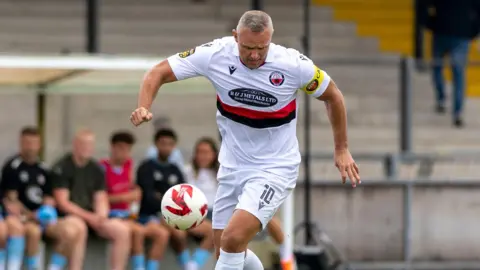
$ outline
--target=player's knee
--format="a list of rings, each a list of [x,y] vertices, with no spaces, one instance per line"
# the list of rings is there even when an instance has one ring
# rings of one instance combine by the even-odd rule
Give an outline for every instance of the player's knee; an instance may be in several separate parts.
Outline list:
[[[62,234],[60,237],[60,239],[65,241],[69,243],[71,243],[77,240],[77,238],[80,232],[80,230],[79,228],[75,226],[70,226],[72,225],[67,223],[61,227]]]
[[[130,236],[132,231],[129,225],[119,220],[110,220],[109,225],[106,229],[111,231],[112,238],[115,240],[123,240],[128,241],[132,238]]]
[[[153,239],[155,242],[159,242],[164,243],[168,242],[168,241],[170,237],[170,232],[165,228],[161,226],[155,226],[154,230],[153,228],[153,234],[152,232]]]
[[[133,239],[143,239],[145,236],[145,229],[144,227],[140,225],[135,223],[131,223],[130,226],[131,231]]]
[[[25,234],[28,239],[36,241],[40,241],[42,233],[39,225],[32,223],[27,223],[29,224],[25,225]]]
[[[72,217],[71,221],[73,226],[77,227],[78,231],[79,237],[85,237],[88,233],[88,229],[87,225],[85,221],[77,217]]]
[[[8,216],[5,221],[7,221],[6,222],[8,233],[11,236],[20,236],[25,234],[25,229],[23,224],[20,220],[20,219],[14,216]]]
[[[239,252],[243,251],[246,247],[248,243],[248,239],[239,231],[231,230],[225,230],[222,235],[220,245],[222,249],[228,252]]]

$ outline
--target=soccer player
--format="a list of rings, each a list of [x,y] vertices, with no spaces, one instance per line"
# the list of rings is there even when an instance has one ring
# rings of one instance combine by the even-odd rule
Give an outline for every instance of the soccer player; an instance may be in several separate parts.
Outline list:
[[[136,139],[130,132],[123,131],[113,133],[110,140],[110,158],[101,160],[100,163],[105,171],[108,195],[110,203],[110,218],[119,218],[125,221],[132,230],[132,244],[131,253],[132,265],[134,270],[155,270],[159,269],[159,262],[165,250],[168,243],[169,233],[166,228],[149,224],[145,227],[136,222],[139,204],[141,199],[141,189],[135,185],[133,175],[133,162],[131,156],[131,151]],[[145,269],[144,246],[144,241],[145,237],[153,239],[147,262]]]
[[[360,181],[359,170],[348,149],[346,108],[343,95],[329,75],[318,67],[308,58],[294,50],[272,43],[273,25],[269,15],[261,11],[247,11],[240,19],[232,37],[221,38],[170,57],[152,68],[145,76],[139,95],[137,109],[133,111],[130,120],[136,126],[152,119],[151,106],[158,90],[163,84],[198,76],[205,76],[211,81],[217,91],[217,122],[222,138],[219,160],[221,165],[218,174],[219,187],[213,209],[213,224],[217,261],[215,270],[263,269],[257,255],[247,249],[248,243],[269,221],[296,185],[301,157],[296,136],[296,117],[298,88],[325,103],[334,134],[334,160],[344,182],[349,178],[354,188]]]
[[[142,201],[140,209],[140,221],[148,226],[151,223],[159,225],[161,221],[156,216],[160,211],[162,195],[171,187],[178,184],[185,183],[183,174],[176,165],[168,162],[168,158],[173,150],[176,146],[177,137],[173,130],[169,129],[159,129],[155,135],[154,140],[158,153],[158,159],[146,159],[139,167],[137,171],[137,184],[142,188]],[[211,226],[206,223],[203,223],[192,229],[188,230],[188,232],[175,229],[165,224],[162,224],[170,231],[173,248],[179,255],[178,259],[182,267],[186,270],[200,270],[207,262],[210,257],[210,250],[213,249],[213,236]],[[188,234],[202,239],[199,247],[191,257],[187,247],[187,238]]]
[[[110,265],[112,270],[121,270],[126,268],[131,245],[131,232],[130,227],[121,220],[116,218],[108,219],[109,208],[108,196],[106,190],[106,183],[103,170],[99,165],[97,161],[92,158],[95,140],[94,134],[89,130],[81,130],[75,134],[72,152],[68,153],[57,161],[52,168],[52,178],[53,194],[59,210],[60,215],[65,215],[77,217],[85,222],[89,228],[101,237],[110,240],[111,244]]]
[[[2,169],[2,177],[1,188],[3,192],[6,220],[11,235],[8,245],[8,269],[20,269],[25,246],[27,255],[26,269],[40,269],[39,246],[43,232],[56,242],[55,252],[51,257],[49,269],[56,270],[64,268],[69,257],[69,269],[82,269],[87,233],[86,227],[81,219],[70,217],[57,220],[57,214],[51,194],[51,181],[49,173],[38,157],[41,146],[41,140],[38,130],[33,127],[26,127],[21,131],[20,140],[20,150],[18,154],[7,160]]]

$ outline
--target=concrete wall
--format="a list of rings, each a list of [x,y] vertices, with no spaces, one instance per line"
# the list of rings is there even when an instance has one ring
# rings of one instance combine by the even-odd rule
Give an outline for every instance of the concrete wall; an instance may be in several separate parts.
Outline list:
[[[348,185],[342,186],[327,185],[312,187],[312,218],[332,239],[340,251],[344,253],[349,260],[362,261],[376,260],[385,261],[398,261],[403,260],[403,242],[404,222],[403,211],[404,187],[400,185],[388,186],[384,184],[378,185],[361,186],[353,190]],[[445,184],[440,184],[436,186],[429,185],[413,187],[411,206],[411,252],[413,260],[466,260],[475,261],[480,260],[480,234],[478,230],[480,223],[478,216],[480,209],[480,184],[453,187]],[[303,219],[304,213],[303,208],[304,190],[300,185],[295,192],[295,218],[297,222]],[[297,244],[303,241],[303,237],[297,237]]]

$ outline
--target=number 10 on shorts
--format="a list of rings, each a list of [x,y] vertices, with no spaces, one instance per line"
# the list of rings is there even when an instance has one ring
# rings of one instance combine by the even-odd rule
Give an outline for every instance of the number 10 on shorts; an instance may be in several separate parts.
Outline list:
[[[266,204],[270,204],[275,194],[275,190],[267,184],[264,185],[265,188],[261,196],[260,195],[260,200],[258,210],[262,209]]]

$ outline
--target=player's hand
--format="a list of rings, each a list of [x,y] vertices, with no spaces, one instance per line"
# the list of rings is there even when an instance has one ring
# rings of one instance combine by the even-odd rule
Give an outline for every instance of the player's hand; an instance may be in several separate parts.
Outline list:
[[[144,122],[146,122],[150,121],[153,117],[152,113],[147,110],[147,109],[143,107],[140,107],[138,108],[132,112],[130,119],[133,125],[138,126]]]
[[[338,169],[341,175],[342,183],[346,183],[347,177],[351,180],[352,187],[356,187],[356,185],[361,183],[359,172],[359,168],[353,159],[351,154],[348,149],[344,149],[340,150],[335,150],[334,161],[335,159],[335,165]]]

